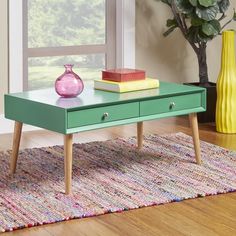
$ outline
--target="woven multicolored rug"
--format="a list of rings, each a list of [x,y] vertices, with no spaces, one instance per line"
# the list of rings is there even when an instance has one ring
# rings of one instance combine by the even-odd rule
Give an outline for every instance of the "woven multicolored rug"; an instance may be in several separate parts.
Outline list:
[[[203,166],[196,165],[191,137],[181,133],[176,134],[159,136],[155,135],[146,136],[144,140],[144,148],[140,151],[136,149],[136,138],[119,139],[103,142],[96,142],[74,145],[73,180],[73,196],[64,196],[63,148],[59,146],[21,150],[19,155],[18,168],[14,178],[10,178],[8,174],[9,164],[9,152],[0,152],[0,232],[10,231],[22,228],[62,221],[70,219],[88,217],[112,212],[116,212],[148,206],[221,193],[236,191],[236,153],[201,141]]]

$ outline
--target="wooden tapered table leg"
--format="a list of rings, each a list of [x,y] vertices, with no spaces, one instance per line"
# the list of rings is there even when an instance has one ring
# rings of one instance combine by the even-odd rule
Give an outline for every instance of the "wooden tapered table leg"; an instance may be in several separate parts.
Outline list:
[[[199,132],[198,127],[197,114],[195,113],[191,113],[193,114],[189,114],[189,119],[192,131],[192,135],[193,139],[195,152],[195,156],[197,164],[201,164],[201,154],[200,147]]]
[[[140,150],[143,146],[143,122],[138,122],[137,125],[137,139],[138,147]]]
[[[72,163],[73,159],[72,152],[73,146],[72,148],[73,142],[73,135],[71,134],[66,134],[68,135],[64,135],[64,162],[65,180],[65,194],[67,195],[71,194],[71,189],[72,171]]]
[[[13,140],[12,151],[11,159],[10,164],[10,174],[14,174],[16,170],[17,161],[18,157],[20,142],[22,130],[22,126],[23,124],[21,122],[15,121],[14,132]]]

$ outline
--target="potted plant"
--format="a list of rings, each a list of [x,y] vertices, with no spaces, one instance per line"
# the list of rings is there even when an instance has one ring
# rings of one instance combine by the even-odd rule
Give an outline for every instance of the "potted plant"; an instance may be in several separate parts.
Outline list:
[[[231,21],[236,20],[236,15],[234,10],[233,16],[225,23],[221,25],[221,21],[226,18],[226,12],[229,8],[230,4],[229,0],[162,0],[163,3],[168,5],[171,10],[173,15],[173,19],[168,19],[167,24],[168,30],[164,34],[165,37],[172,33],[175,29],[179,29],[184,37],[190,45],[196,54],[198,60],[199,72],[199,82],[190,84],[201,86],[207,88],[207,113],[199,113],[199,118],[198,116],[200,122],[210,122],[215,121],[216,93],[216,84],[209,81],[208,73],[207,58],[207,43],[221,33],[222,31]]]

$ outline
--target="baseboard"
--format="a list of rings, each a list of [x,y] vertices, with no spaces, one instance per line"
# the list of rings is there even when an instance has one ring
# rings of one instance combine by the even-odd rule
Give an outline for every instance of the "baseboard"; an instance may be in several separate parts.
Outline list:
[[[0,134],[2,134],[13,133],[14,129],[14,121],[6,119],[4,116],[4,114],[0,114]],[[39,128],[32,126],[28,125],[24,125],[23,127],[23,131],[31,131],[38,130]]]

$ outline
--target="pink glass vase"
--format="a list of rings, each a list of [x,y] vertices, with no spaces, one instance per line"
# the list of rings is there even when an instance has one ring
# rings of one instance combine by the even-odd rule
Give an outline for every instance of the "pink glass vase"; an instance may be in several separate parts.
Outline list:
[[[64,65],[65,68],[65,71],[60,77],[59,76],[55,82],[55,89],[58,95],[65,98],[70,98],[78,96],[83,91],[84,87],[83,81],[81,79],[76,73],[74,73],[72,69],[73,65],[69,64]]]

